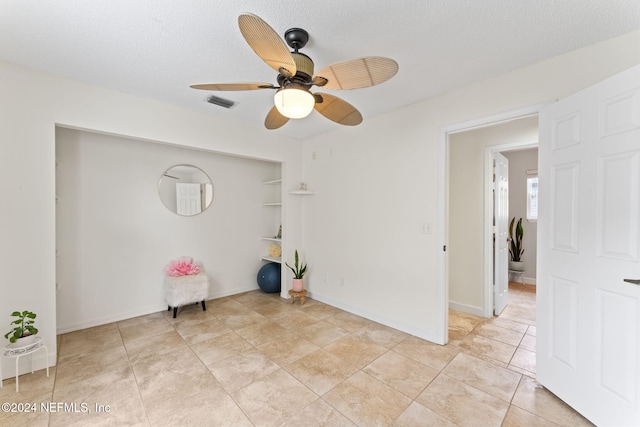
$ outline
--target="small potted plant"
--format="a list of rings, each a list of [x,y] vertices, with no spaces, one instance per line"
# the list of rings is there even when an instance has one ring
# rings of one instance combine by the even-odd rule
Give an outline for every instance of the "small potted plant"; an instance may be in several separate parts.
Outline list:
[[[515,231],[514,229],[515,217],[513,217],[510,223],[509,227],[510,247],[509,251],[511,260],[509,264],[509,269],[517,271],[525,271],[524,263],[521,258],[524,252],[522,245],[523,233],[522,218],[519,219],[515,226]]]
[[[15,347],[22,347],[28,345],[35,340],[36,334],[38,333],[38,329],[34,325],[34,319],[36,318],[36,314],[30,311],[26,310],[22,312],[14,311],[10,316],[17,318],[11,322],[11,325],[16,325],[8,332],[3,336],[11,342]]]
[[[299,262],[299,256],[296,248],[295,255],[295,260],[294,264],[295,268],[290,266],[289,264],[285,262],[286,266],[292,271],[294,275],[293,284],[293,291],[298,292],[302,291],[304,287],[303,284],[303,277],[306,273],[307,265]]]

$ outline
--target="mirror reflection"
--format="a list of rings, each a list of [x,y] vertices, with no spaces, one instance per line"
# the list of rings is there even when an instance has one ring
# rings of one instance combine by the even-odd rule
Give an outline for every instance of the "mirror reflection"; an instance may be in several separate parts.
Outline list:
[[[211,180],[205,172],[195,166],[182,164],[174,166],[166,170],[162,175],[159,182],[159,192],[160,198],[165,206],[171,211],[179,215],[186,216],[194,216],[206,210],[211,204],[213,197],[213,188]]]

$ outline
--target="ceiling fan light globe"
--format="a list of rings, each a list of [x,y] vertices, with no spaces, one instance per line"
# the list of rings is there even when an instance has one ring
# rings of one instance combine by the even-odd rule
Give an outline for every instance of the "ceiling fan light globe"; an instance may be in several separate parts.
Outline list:
[[[295,88],[285,88],[276,92],[274,99],[275,108],[284,116],[293,119],[303,118],[309,115],[313,109],[315,104],[315,100],[312,94],[307,90]]]

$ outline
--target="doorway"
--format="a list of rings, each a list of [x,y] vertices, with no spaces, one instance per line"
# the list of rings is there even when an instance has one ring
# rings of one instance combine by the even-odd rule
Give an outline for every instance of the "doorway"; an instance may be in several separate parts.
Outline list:
[[[493,156],[494,152],[517,150],[536,147],[538,142],[537,112],[543,105],[538,105],[492,117],[459,124],[441,130],[441,145],[446,169],[441,176],[445,197],[440,214],[445,227],[442,236],[444,249],[441,261],[445,271],[442,281],[449,308],[459,311],[487,318],[493,315]],[[448,308],[443,315],[446,336],[449,322]],[[442,342],[449,341],[447,335]]]

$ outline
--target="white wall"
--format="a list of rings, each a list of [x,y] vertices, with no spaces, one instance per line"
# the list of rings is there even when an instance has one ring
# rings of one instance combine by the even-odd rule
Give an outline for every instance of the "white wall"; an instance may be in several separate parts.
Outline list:
[[[71,331],[166,309],[163,293],[164,267],[170,260],[189,255],[201,263],[210,281],[209,298],[216,298],[258,288],[256,278],[263,249],[258,237],[261,233],[260,182],[280,176],[280,164],[101,134],[58,128],[56,132],[56,153],[58,166],[56,171],[57,211],[57,333]],[[213,182],[214,196],[212,205],[200,215],[183,217],[169,211],[159,199],[158,182],[164,171],[175,164],[192,164],[203,170]]]
[[[452,308],[478,315],[483,314],[484,280],[484,239],[485,173],[484,152],[487,147],[517,142],[538,143],[538,117],[529,117],[475,130],[450,135],[449,152],[449,300]]]
[[[310,268],[307,282],[313,296],[437,342],[446,339],[446,290],[444,286],[444,264],[441,259],[443,240],[438,237],[446,226],[440,201],[439,178],[443,164],[439,164],[439,132],[443,127],[564,97],[640,62],[640,30],[614,39],[556,57],[377,117],[366,117],[361,125],[355,128],[343,129],[305,141],[304,171],[309,187],[316,190],[316,195],[307,199],[305,206],[305,247]],[[433,234],[422,234],[422,223],[433,223]]]
[[[9,325],[11,311],[29,309],[38,313],[38,326],[51,355],[50,364],[55,364],[56,346],[55,241],[55,125],[77,128],[231,154],[280,162],[284,163],[284,186],[288,189],[296,188],[302,177],[300,161],[302,150],[300,141],[259,129],[162,103],[33,71],[6,63],[0,63],[0,91],[3,100],[0,104],[0,249],[0,270],[4,272],[0,285],[0,324]],[[296,200],[288,200],[284,214],[287,233],[284,238],[283,248],[299,247],[302,236],[301,223],[301,203]],[[3,375],[14,375],[11,360],[3,359]],[[44,367],[44,357],[34,357],[34,368]]]
[[[523,247],[525,251],[521,259],[525,264],[524,279],[527,284],[536,284],[537,246],[537,222],[531,222],[526,219],[527,185],[527,170],[537,170],[538,160],[538,149],[529,149],[504,152],[502,153],[509,161],[509,217],[518,219],[522,217],[523,235]],[[511,280],[521,279],[512,277]]]

